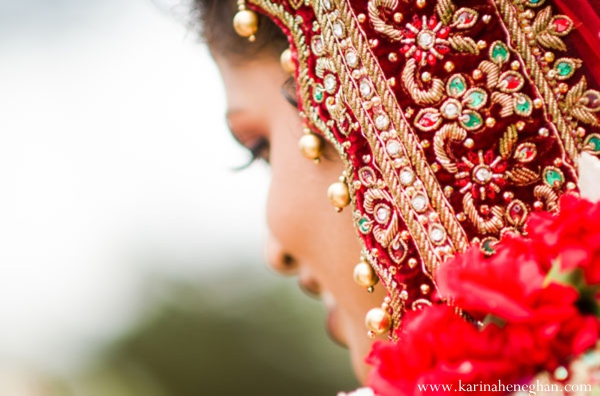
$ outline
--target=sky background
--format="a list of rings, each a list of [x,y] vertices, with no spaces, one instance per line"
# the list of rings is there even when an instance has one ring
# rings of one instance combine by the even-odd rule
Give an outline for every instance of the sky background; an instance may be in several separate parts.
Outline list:
[[[264,207],[268,172],[260,165],[238,174],[230,170],[248,158],[229,136],[224,124],[224,99],[218,73],[194,31],[185,25],[185,7],[161,0],[0,0],[0,365],[34,367],[61,373],[74,369],[101,344],[123,330],[144,311],[143,279],[161,274],[177,278],[208,277],[235,265],[241,251],[250,262],[260,260],[265,232]]]

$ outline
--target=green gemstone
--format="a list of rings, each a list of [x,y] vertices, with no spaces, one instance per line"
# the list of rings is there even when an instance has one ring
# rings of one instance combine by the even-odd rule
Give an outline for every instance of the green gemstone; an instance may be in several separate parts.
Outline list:
[[[478,113],[470,111],[466,111],[460,118],[460,122],[463,127],[467,129],[472,130],[480,128],[483,124],[483,119]]]
[[[464,79],[460,76],[456,76],[451,79],[449,84],[448,87],[449,95],[456,98],[456,97],[460,97],[466,90],[466,83]]]
[[[555,68],[558,74],[563,77],[568,77],[572,74],[574,70],[574,66],[570,63],[565,61],[562,61],[557,64],[556,64]]]
[[[324,97],[324,93],[323,91],[319,89],[315,89],[314,93],[314,97],[315,101],[319,102],[323,101]]]
[[[551,167],[547,167],[544,172],[544,180],[549,186],[554,187],[561,187],[564,183],[565,179],[563,174],[559,169]]]
[[[584,146],[589,147],[590,150],[594,153],[600,153],[600,135],[596,134],[594,134],[589,136],[586,140],[584,144]]]
[[[515,109],[517,114],[523,116],[530,116],[532,112],[533,108],[533,103],[530,98],[526,95],[517,95],[517,96],[515,100]]]
[[[360,219],[358,224],[359,226],[359,230],[362,232],[360,233],[366,234],[370,232],[371,228],[371,221],[368,219],[364,217]]]
[[[481,250],[482,250],[484,254],[489,256],[494,254],[496,253],[495,246],[497,244],[497,240],[496,240],[492,238],[487,238],[482,242],[481,246]]]
[[[473,108],[479,108],[484,105],[485,105],[486,99],[486,94],[480,91],[472,91],[467,97],[467,101],[468,107]]]
[[[492,60],[498,62],[503,63],[507,61],[509,57],[509,54],[508,49],[505,44],[499,41],[493,44],[491,50],[491,56]]]

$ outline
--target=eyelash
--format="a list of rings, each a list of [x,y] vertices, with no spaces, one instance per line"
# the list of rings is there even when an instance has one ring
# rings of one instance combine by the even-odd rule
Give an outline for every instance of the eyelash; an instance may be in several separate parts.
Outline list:
[[[260,160],[264,160],[267,164],[269,161],[268,156],[263,153],[268,152],[269,148],[269,141],[265,138],[261,137],[251,146],[247,148],[251,155],[250,161],[234,170],[239,171],[249,168],[254,163]],[[298,107],[298,103],[295,94],[296,91],[295,80],[292,76],[282,85],[281,92],[283,96],[289,104],[296,108]]]
[[[245,164],[236,168],[235,171],[240,171],[246,169],[259,160],[263,160],[267,163],[269,162],[268,158],[269,144],[268,140],[266,138],[260,137],[256,142],[247,148],[251,155],[250,160]]]

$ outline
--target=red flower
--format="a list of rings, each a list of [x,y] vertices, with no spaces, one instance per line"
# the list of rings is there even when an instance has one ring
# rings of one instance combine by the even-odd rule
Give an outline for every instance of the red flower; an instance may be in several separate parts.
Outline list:
[[[580,199],[571,195],[564,195],[560,203],[560,213],[556,215],[545,213],[536,213],[532,215],[527,225],[527,229],[532,240],[540,264],[547,271],[556,262],[560,263],[562,270],[582,269],[586,280],[588,284],[600,284],[600,204],[594,204],[586,200]]]
[[[411,312],[405,316],[403,329],[398,343],[375,343],[367,362],[374,366],[369,378],[369,386],[380,396],[437,394],[435,395],[455,394],[460,380],[463,384],[496,383],[500,380],[508,382],[517,380],[519,376],[530,374],[525,366],[521,367],[515,358],[521,350],[516,342],[508,342],[502,329],[494,325],[487,327],[481,332],[472,324],[468,323],[455,313],[454,309],[445,305],[425,308],[423,311]],[[452,385],[451,389],[441,387],[436,390],[429,385]]]
[[[441,266],[437,274],[437,283],[442,296],[452,298],[456,305],[478,318],[482,318],[489,314],[505,320],[517,320],[530,317],[532,313],[527,299],[543,287],[544,277],[536,261],[530,244],[521,238],[513,237],[507,237],[497,247],[497,253],[490,258],[485,258],[479,248],[473,248]]]

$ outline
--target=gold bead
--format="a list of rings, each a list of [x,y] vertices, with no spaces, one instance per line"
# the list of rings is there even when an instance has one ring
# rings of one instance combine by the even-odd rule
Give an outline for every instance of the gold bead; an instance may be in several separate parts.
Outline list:
[[[379,282],[379,279],[375,273],[374,269],[369,264],[365,262],[361,262],[355,266],[353,276],[354,280],[358,285],[362,287],[367,288],[374,286]]]
[[[426,284],[422,284],[420,287],[422,294],[428,294],[430,291],[430,286]]]
[[[380,308],[372,308],[367,314],[365,318],[365,323],[368,329],[372,332],[377,335],[381,335],[390,330],[391,326],[391,318],[389,314]]]
[[[422,81],[427,83],[431,81],[432,80],[432,76],[431,73],[427,72],[423,72],[421,76]]]
[[[482,40],[481,40],[477,42],[477,45],[480,50],[482,50],[488,47],[486,46],[488,45],[486,41]]]
[[[541,99],[538,98],[533,101],[533,103],[535,108],[538,109],[542,108],[544,103]]]
[[[422,8],[426,7],[426,0],[417,0],[417,2],[416,3],[418,8]]]
[[[485,122],[487,127],[492,128],[496,125],[496,120],[494,118],[490,117],[488,117]]]
[[[447,61],[444,66],[444,68],[448,73],[452,72],[455,68],[455,64],[453,62],[449,61]]]
[[[388,82],[391,87],[394,87],[396,85],[396,81],[395,77],[393,77],[389,79]]]
[[[479,69],[475,69],[472,74],[473,78],[476,80],[480,80],[483,76],[483,72]]]
[[[418,264],[418,261],[416,259],[412,258],[408,260],[408,264],[411,269],[415,268]]]
[[[388,55],[388,58],[391,63],[392,62],[396,62],[398,59],[398,57],[396,53],[393,52]]]
[[[470,138],[469,138],[465,140],[463,144],[466,148],[471,149],[474,147],[474,140]]]
[[[281,65],[284,71],[289,74],[294,74],[295,72],[296,67],[294,62],[293,57],[292,51],[288,48],[282,52],[280,59]]]
[[[299,147],[304,157],[308,158],[306,159],[317,160],[321,156],[323,147],[323,143],[322,139],[318,136],[312,133],[306,133],[300,138],[299,143]]]
[[[360,23],[364,23],[366,20],[366,15],[362,13],[358,15],[358,20]]]
[[[544,60],[549,63],[553,62],[555,60],[555,56],[554,53],[550,52],[546,52],[544,55]]]
[[[519,70],[520,66],[520,62],[515,60],[515,61],[512,62],[511,65],[512,70],[516,70],[515,71]]]
[[[237,34],[243,37],[250,37],[254,35],[257,31],[259,22],[258,16],[255,11],[244,9],[237,12],[233,20],[234,28]]]
[[[396,12],[393,17],[395,23],[401,23],[403,19],[403,14],[398,12]]]
[[[336,207],[339,211],[350,204],[350,195],[348,187],[345,182],[336,182],[331,184],[328,190],[328,197],[332,205]]]

